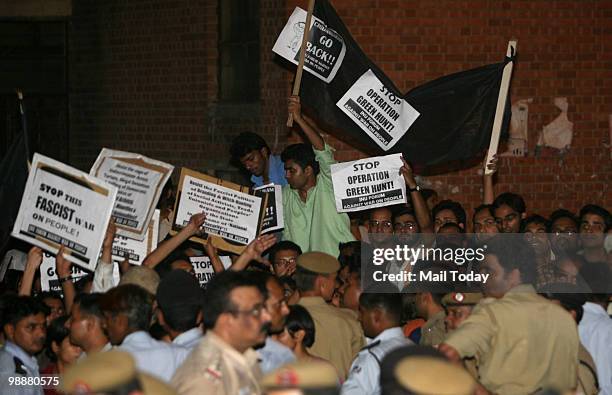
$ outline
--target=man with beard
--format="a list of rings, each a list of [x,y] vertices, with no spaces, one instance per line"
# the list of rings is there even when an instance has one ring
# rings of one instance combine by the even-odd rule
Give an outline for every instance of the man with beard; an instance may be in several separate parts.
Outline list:
[[[265,297],[265,307],[270,316],[270,322],[266,327],[268,335],[265,340],[261,348],[256,350],[260,358],[260,368],[263,374],[267,374],[284,365],[296,361],[295,355],[290,349],[272,338],[271,335],[279,334],[284,330],[285,320],[289,313],[289,309],[287,303],[284,293],[284,288],[280,283],[278,278],[269,273],[263,272],[253,272],[252,276],[259,286],[260,290]]]
[[[214,395],[255,394],[261,393],[258,381],[261,377],[261,371],[257,363],[258,356],[252,347],[265,341],[271,317],[267,310],[264,297],[257,283],[249,272],[226,271],[217,275],[208,283],[203,306],[204,325],[207,329],[206,335],[173,376],[171,383],[180,395],[208,393]]]
[[[39,367],[35,355],[41,351],[45,345],[46,335],[46,316],[49,310],[45,305],[31,297],[23,296],[10,299],[4,312],[3,323],[3,328],[7,341],[5,345],[0,351],[0,392],[7,395],[16,394],[23,395],[38,394],[42,395],[43,392],[39,382],[32,385],[20,385],[16,382],[11,383],[8,379],[19,380],[35,379],[39,377]]]
[[[500,194],[494,201],[493,205],[495,217],[498,227],[502,233],[519,233],[520,230],[521,220],[526,217],[526,206],[523,198],[519,195],[509,192]]]

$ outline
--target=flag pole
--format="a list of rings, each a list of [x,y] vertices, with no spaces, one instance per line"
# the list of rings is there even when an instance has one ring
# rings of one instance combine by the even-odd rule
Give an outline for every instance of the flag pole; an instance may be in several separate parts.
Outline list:
[[[484,167],[484,173],[487,175],[494,173],[487,166],[492,163],[492,159],[497,153],[504,114],[514,62],[511,61],[506,64],[503,71],[498,98],[497,105],[492,130],[490,143]],[[509,59],[516,54],[517,40],[514,39],[509,41],[506,55]]]
[[[302,76],[305,57],[305,51],[310,29],[311,20],[313,12],[315,0],[309,0],[307,14],[302,41],[300,49],[300,53],[299,62],[297,69],[292,92],[292,95],[295,96],[299,94]],[[287,127],[293,127],[293,118],[290,113],[287,122]]]

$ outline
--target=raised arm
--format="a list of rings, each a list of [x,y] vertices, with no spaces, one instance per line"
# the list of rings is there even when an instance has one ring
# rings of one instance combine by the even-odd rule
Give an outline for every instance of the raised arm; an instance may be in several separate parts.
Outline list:
[[[254,260],[269,265],[269,262],[262,258],[261,254],[276,243],[276,237],[271,234],[263,235],[258,237],[250,243],[244,251],[231,266],[228,270],[239,271],[244,270],[252,260]]]
[[[204,213],[199,213],[192,216],[189,222],[181,231],[171,238],[163,242],[145,258],[143,265],[153,268],[168,256],[179,246],[185,241],[199,232],[201,227],[205,222],[206,216]]]
[[[288,113],[293,116],[293,120],[298,124],[312,145],[314,149],[320,151],[324,149],[325,143],[320,133],[320,130],[314,121],[311,119],[302,115],[301,111],[300,96],[290,96],[288,102]]]
[[[414,177],[413,170],[406,160],[402,157],[403,166],[400,168],[400,172],[404,178],[407,188],[412,191],[409,192],[412,201],[415,214],[421,233],[433,233],[433,224],[429,210],[427,205],[419,190],[413,190],[417,187],[417,183]]]
[[[65,258],[63,254],[66,248],[63,245],[59,250],[56,256],[56,271],[59,281],[61,285],[64,296],[64,305],[66,313],[70,313],[76,294],[76,292],[72,280],[72,276],[71,269],[72,263]]]
[[[205,249],[207,254],[210,259],[214,272],[217,273],[224,272],[225,268],[218,254],[218,252],[217,248],[213,246],[211,242],[209,242],[205,245]]]
[[[497,166],[498,160],[497,155],[494,155],[491,162],[486,167],[493,172],[490,174],[486,174],[486,172],[483,172],[483,204],[491,205],[495,199],[495,195],[493,183],[493,176],[497,170]]]
[[[32,288],[33,283],[36,273],[40,267],[43,257],[43,253],[41,248],[37,247],[32,247],[28,253],[27,258],[26,264],[18,292],[18,296],[30,296]]]

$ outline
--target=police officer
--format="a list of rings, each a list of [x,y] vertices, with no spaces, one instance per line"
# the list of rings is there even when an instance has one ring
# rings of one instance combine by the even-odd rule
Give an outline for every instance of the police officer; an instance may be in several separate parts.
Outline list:
[[[401,295],[397,293],[397,288],[391,284],[379,284],[372,289],[368,289],[359,297],[359,308],[360,322],[366,336],[372,338],[372,342],[361,350],[352,364],[347,380],[342,385],[341,394],[371,394],[376,395],[380,394],[380,384],[379,379],[381,362],[385,355],[398,347],[413,344],[410,340],[406,339],[400,326],[402,307]]]
[[[473,307],[481,301],[483,297],[482,293],[478,292],[452,292],[445,295],[442,299],[442,304],[444,307],[446,312],[446,316],[444,320],[447,333],[456,329],[464,320],[468,318],[472,311]]]
[[[261,386],[265,395],[285,395],[289,393],[299,395],[310,395],[321,394],[332,395],[338,393],[338,383],[337,374],[333,366],[325,362],[308,360],[310,361],[300,361],[288,364],[264,376],[261,382]]]
[[[336,284],[336,278],[340,265],[337,259],[328,254],[320,252],[309,252],[298,256],[296,272],[294,277],[301,296],[298,304],[302,305],[310,314],[315,324],[316,339],[309,351],[314,355],[327,360],[337,369],[339,377],[344,380],[349,370],[351,362],[364,344],[363,332],[353,313],[348,310],[335,307],[327,303],[332,299]]]
[[[44,348],[46,337],[46,316],[49,309],[41,302],[29,296],[20,297],[12,297],[6,304],[6,309],[4,313],[4,332],[7,338],[6,344],[0,351],[0,392],[4,395],[43,395],[39,374],[39,367],[35,355]],[[30,377],[31,384],[27,384]]]

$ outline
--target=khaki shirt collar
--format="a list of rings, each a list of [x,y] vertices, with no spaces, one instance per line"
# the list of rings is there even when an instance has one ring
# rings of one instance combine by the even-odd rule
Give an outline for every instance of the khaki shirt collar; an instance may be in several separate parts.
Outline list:
[[[521,284],[514,287],[507,292],[507,294],[527,293],[534,294],[536,293],[536,291],[532,284]]]
[[[205,335],[210,343],[220,350],[222,354],[237,362],[246,366],[250,368],[257,364],[258,356],[256,352],[251,348],[247,349],[244,353],[241,353],[227,343],[220,337],[210,330]]]
[[[327,305],[327,304],[324,299],[320,296],[309,296],[305,297],[301,297],[298,303],[303,306],[312,306],[323,305]]]

